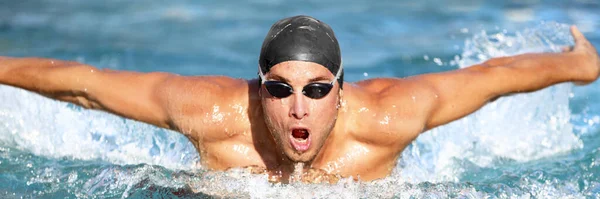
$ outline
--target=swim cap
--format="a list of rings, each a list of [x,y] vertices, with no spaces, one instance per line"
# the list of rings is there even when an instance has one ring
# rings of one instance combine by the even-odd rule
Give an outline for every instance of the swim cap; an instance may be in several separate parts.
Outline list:
[[[332,74],[336,75],[341,65],[341,58],[339,45],[333,31],[330,26],[312,17],[301,15],[283,19],[276,22],[269,31],[263,43],[259,60],[259,65],[262,72],[266,73],[275,65],[282,62],[294,60],[299,61],[306,61],[319,64],[327,68]],[[338,81],[341,87],[343,84],[343,71],[339,71],[342,73]]]

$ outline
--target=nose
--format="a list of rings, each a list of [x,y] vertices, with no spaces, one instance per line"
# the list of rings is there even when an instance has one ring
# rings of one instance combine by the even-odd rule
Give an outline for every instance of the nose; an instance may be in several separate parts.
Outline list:
[[[309,109],[306,97],[305,98],[301,92],[297,92],[293,94],[292,95],[292,104],[290,112],[290,117],[293,117],[297,119],[303,119],[303,118],[308,116],[309,114]]]

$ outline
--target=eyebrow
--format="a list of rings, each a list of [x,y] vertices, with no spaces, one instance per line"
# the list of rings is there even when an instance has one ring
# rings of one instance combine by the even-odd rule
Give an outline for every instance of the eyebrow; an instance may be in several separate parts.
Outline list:
[[[271,75],[270,76],[268,79],[272,79],[274,80],[281,81],[289,83],[291,81],[286,78],[275,74]],[[328,77],[323,76],[319,76],[320,77],[310,78],[308,82],[328,81],[332,81],[327,78]]]
[[[326,81],[324,80],[328,81],[332,81],[330,80],[326,77],[322,76],[318,77],[316,77],[309,80],[309,82]]]
[[[289,83],[290,82],[287,78],[277,75],[270,75],[270,77],[268,78],[280,81],[287,82]]]

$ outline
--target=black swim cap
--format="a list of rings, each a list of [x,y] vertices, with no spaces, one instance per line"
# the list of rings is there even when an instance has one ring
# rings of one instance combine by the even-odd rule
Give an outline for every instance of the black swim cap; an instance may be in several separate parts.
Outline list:
[[[292,60],[313,62],[321,65],[325,67],[335,76],[341,66],[341,58],[339,45],[333,31],[330,26],[312,17],[300,15],[283,19],[276,22],[269,31],[263,43],[259,60],[259,65],[263,73],[267,73],[273,66],[279,63]],[[341,74],[338,80],[340,87],[343,85],[343,71],[340,71]]]

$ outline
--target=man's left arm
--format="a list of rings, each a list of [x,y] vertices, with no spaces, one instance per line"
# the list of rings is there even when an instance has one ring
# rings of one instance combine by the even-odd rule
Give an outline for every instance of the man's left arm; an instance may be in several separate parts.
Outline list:
[[[491,100],[506,94],[535,91],[561,82],[573,82],[585,84],[590,83],[597,79],[600,73],[600,62],[595,48],[589,43],[578,29],[573,26],[571,31],[576,43],[572,50],[560,53],[548,53],[528,54],[490,59],[486,62],[463,69],[441,73],[428,74],[406,78],[404,81],[416,86],[419,93],[427,98],[422,101],[427,105],[422,106],[424,127],[424,131],[450,122],[465,116],[477,110]],[[391,93],[395,89],[388,89]]]

